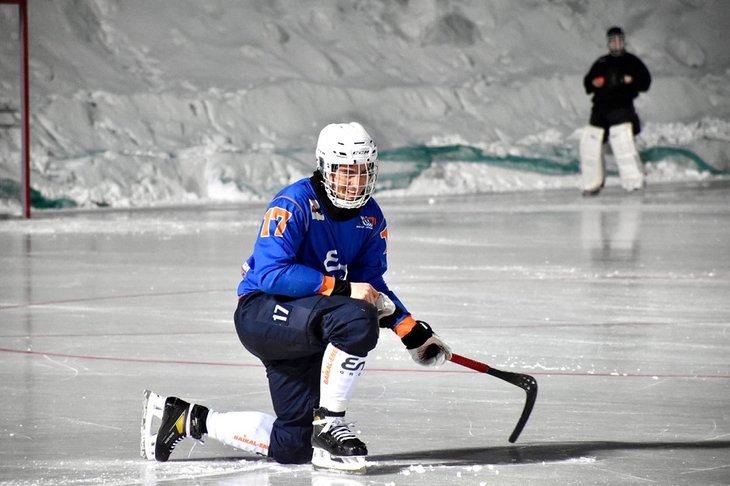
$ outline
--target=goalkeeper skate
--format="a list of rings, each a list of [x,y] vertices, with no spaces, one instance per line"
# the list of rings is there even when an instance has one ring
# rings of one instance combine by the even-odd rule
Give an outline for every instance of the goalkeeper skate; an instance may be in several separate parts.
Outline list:
[[[365,458],[368,453],[366,445],[352,432],[344,421],[344,412],[339,413],[331,412],[322,406],[314,410],[313,430],[312,441],[313,451],[312,464],[315,469],[337,470],[354,473],[365,473],[367,464]]]
[[[206,407],[195,405],[175,397],[163,397],[148,390],[144,391],[144,405],[141,429],[141,439],[140,450],[142,458],[163,462],[167,461],[170,455],[178,443],[187,436],[191,437],[202,442],[202,436],[205,431],[205,420],[208,411]],[[153,421],[158,424],[156,429]]]

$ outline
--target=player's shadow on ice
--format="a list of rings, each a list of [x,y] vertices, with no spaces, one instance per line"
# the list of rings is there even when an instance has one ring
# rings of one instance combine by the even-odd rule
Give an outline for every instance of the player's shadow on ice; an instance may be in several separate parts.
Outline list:
[[[410,464],[432,466],[520,464],[550,462],[558,462],[585,457],[593,457],[600,459],[614,451],[690,449],[730,449],[730,441],[676,442],[634,442],[592,441],[590,442],[571,442],[480,448],[437,449],[399,453],[368,457],[368,462],[376,462],[368,468],[368,474],[389,474]]]

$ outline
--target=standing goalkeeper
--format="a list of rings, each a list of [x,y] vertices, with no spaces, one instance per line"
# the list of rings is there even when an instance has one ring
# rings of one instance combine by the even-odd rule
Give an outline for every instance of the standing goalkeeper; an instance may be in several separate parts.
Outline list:
[[[643,62],[636,56],[625,50],[625,36],[621,27],[612,27],[607,32],[607,42],[610,53],[601,57],[594,63],[584,78],[584,86],[587,94],[593,94],[590,124],[583,131],[580,143],[580,156],[582,180],[582,188],[584,195],[594,195],[600,191],[605,181],[605,167],[602,155],[602,147],[605,142],[609,142],[618,168],[622,186],[629,192],[644,187],[644,177],[642,164],[634,145],[634,136],[640,132],[640,121],[632,102],[642,92],[647,92],[651,83],[651,76]]]

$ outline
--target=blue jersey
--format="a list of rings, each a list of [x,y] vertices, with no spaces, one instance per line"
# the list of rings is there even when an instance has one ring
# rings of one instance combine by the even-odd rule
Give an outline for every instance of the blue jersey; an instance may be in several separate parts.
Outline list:
[[[387,225],[381,209],[371,197],[355,217],[344,221],[336,221],[326,215],[309,178],[305,178],[286,187],[273,198],[266,210],[254,248],[253,253],[242,267],[243,278],[238,287],[239,296],[258,290],[271,294],[300,297],[325,293],[327,277],[357,282],[367,282],[380,292],[387,294],[405,313],[398,321],[407,315],[406,309],[384,282],[383,276],[387,269]]]

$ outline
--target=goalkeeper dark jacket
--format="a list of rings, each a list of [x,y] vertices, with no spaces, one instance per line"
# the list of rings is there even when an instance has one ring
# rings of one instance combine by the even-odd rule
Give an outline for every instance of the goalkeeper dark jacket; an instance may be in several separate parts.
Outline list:
[[[651,76],[645,64],[636,56],[625,51],[621,56],[606,55],[599,58],[592,66],[584,78],[584,86],[587,94],[593,93],[592,101],[595,108],[609,110],[620,108],[633,108],[633,101],[640,92],[645,92],[649,89],[651,82]],[[604,85],[598,89],[592,85],[594,78],[604,77]],[[631,76],[632,82],[628,84],[623,81],[626,75]]]

